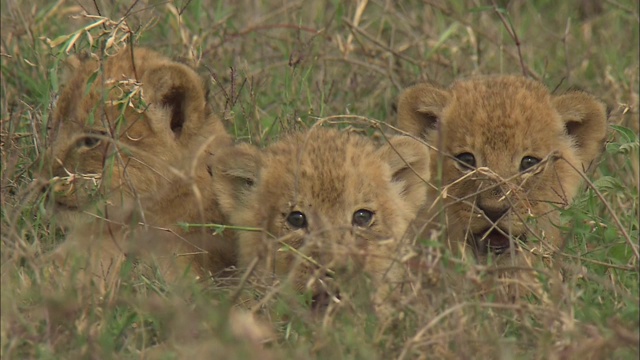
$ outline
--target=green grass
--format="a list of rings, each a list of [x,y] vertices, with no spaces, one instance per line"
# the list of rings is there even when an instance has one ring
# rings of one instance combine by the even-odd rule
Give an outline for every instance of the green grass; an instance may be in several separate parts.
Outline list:
[[[242,358],[269,356],[276,358],[606,358],[637,359],[639,352],[639,264],[630,244],[638,244],[638,145],[639,15],[636,1],[558,1],[497,2],[499,12],[489,2],[463,1],[368,1],[360,18],[356,17],[358,1],[179,1],[160,3],[45,1],[26,2],[2,1],[1,86],[2,220],[2,358],[152,358],[167,359],[211,357]],[[134,276],[125,269],[118,289],[99,297],[91,285],[52,277],[36,264],[63,236],[38,199],[32,181],[40,166],[38,157],[48,145],[46,126],[59,84],[60,66],[69,35],[98,20],[79,16],[82,4],[90,15],[100,15],[127,26],[135,46],[150,46],[167,55],[197,65],[203,75],[211,79],[211,99],[229,131],[238,139],[264,145],[290,130],[305,127],[326,116],[353,114],[394,124],[394,105],[401,88],[426,79],[445,84],[456,78],[479,74],[528,72],[553,89],[582,88],[602,98],[611,107],[611,134],[606,153],[586,189],[564,215],[570,222],[567,245],[555,262],[565,276],[564,284],[547,284],[550,301],[532,300],[505,305],[477,295],[455,293],[447,280],[426,284],[401,306],[402,320],[392,325],[380,323],[369,311],[368,297],[355,295],[336,313],[319,320],[308,312],[304,299],[280,290],[257,311],[257,321],[234,309],[235,287],[223,281],[175,288],[158,279]],[[69,52],[102,49],[116,25],[107,23],[90,30],[92,45],[84,32]],[[470,283],[483,272],[435,248],[442,256],[439,267]],[[249,300],[254,302],[274,289],[255,289]],[[520,42],[521,58],[512,35],[505,25],[512,27]],[[45,39],[66,39],[58,46],[50,47]],[[600,10],[588,10],[595,3]]]

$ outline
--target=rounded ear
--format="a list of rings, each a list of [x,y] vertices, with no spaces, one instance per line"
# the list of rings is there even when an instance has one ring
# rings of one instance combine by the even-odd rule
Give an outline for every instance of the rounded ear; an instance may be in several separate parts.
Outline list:
[[[65,85],[70,82],[71,79],[78,70],[82,65],[83,61],[79,55],[71,55],[61,62],[61,67],[60,65],[61,70],[59,80],[62,85]]]
[[[202,80],[194,70],[185,65],[173,62],[166,62],[152,67],[145,71],[142,80],[145,99],[149,105],[149,110],[153,111],[158,115],[151,118],[154,131],[170,129],[178,140],[197,135],[206,117],[206,95]]]
[[[100,61],[98,57],[94,54],[87,52],[83,52],[79,54],[72,54],[67,57],[62,63],[63,72],[68,72],[68,76],[73,76],[76,71],[83,67],[88,67],[92,68],[88,71],[94,72],[99,69]],[[63,73],[63,76],[67,74]]]
[[[415,136],[422,137],[426,137],[432,131],[437,129],[443,110],[447,104],[450,96],[448,91],[427,83],[423,83],[412,86],[401,93],[398,103],[398,124],[399,128]]]
[[[429,152],[428,147],[417,140],[408,136],[395,136],[390,138],[388,143],[379,148],[377,152],[378,156],[389,165],[392,175],[392,182],[397,183],[401,188],[401,195],[404,199],[411,207],[411,212],[416,212],[423,206],[426,201],[427,189],[427,182],[430,176],[429,163]]]
[[[243,143],[221,149],[213,157],[210,167],[213,171],[213,176],[214,190],[221,210],[227,218],[236,211],[241,208],[247,207],[249,203],[249,197],[251,190],[255,188],[256,183],[261,166],[261,160],[260,151],[254,146]]]
[[[69,87],[74,88],[80,87],[85,93],[87,86],[92,86],[87,81],[91,74],[100,70],[100,61],[95,55],[88,53],[82,53],[80,54],[74,54],[69,56],[60,63],[59,83],[61,88]],[[80,83],[81,80],[84,83]],[[76,93],[74,89],[74,94]]]
[[[573,138],[577,147],[579,156],[582,162],[582,170],[588,171],[595,161],[598,156],[603,152],[607,129],[607,117],[606,106],[600,101],[594,97],[584,92],[578,91],[574,91],[554,97],[553,102],[556,110],[565,124],[567,134]]]

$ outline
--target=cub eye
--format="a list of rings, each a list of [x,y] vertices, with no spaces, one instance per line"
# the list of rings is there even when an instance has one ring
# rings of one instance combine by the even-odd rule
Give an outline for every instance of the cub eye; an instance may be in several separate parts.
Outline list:
[[[463,153],[456,155],[456,159],[464,166],[472,169],[476,167],[476,161],[474,155],[470,153],[466,152],[467,153]]]
[[[525,171],[534,166],[538,164],[541,160],[537,158],[529,156],[525,156],[521,161],[520,168],[520,172]]]
[[[101,139],[95,136],[89,135],[87,135],[80,139],[78,143],[78,147],[82,147],[84,148],[91,149],[96,147],[101,143]]]
[[[354,212],[352,220],[352,224],[355,226],[362,227],[366,227],[370,225],[373,218],[374,214],[373,212],[365,209],[361,209]]]
[[[297,211],[292,211],[294,212],[289,213],[286,219],[287,223],[291,226],[296,229],[306,228],[308,224],[307,221],[305,214],[301,212]]]

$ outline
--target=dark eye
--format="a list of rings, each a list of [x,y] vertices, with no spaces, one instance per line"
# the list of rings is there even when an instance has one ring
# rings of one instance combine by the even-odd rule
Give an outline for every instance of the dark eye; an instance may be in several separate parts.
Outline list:
[[[475,168],[476,166],[476,162],[475,158],[473,154],[466,152],[468,153],[462,153],[456,156],[456,159],[465,166],[469,168]]]
[[[308,224],[307,225],[307,220],[305,214],[301,212],[297,211],[292,211],[294,212],[289,213],[286,219],[287,223],[291,226],[296,229],[306,228]]]
[[[88,135],[79,140],[78,146],[90,149],[94,148],[100,144],[101,141],[102,140],[94,136]]]
[[[361,209],[354,212],[352,220],[352,224],[355,226],[361,227],[365,227],[369,226],[373,218],[374,214],[374,213],[368,210],[365,209]]]
[[[529,156],[525,156],[521,161],[520,168],[520,172],[525,171],[538,164],[541,160],[537,158]]]

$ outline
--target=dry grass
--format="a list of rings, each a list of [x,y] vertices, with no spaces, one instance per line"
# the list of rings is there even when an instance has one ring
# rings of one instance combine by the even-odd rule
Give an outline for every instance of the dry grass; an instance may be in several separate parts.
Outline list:
[[[28,2],[2,1],[1,84],[2,220],[2,312],[1,333],[3,358],[295,358],[629,358],[638,358],[639,326],[638,259],[632,252],[638,241],[638,147],[639,13],[635,1],[451,1],[249,1],[88,1]],[[237,282],[220,279],[201,284],[169,286],[160,279],[142,276],[125,267],[118,285],[100,292],[91,282],[47,272],[38,262],[63,236],[44,209],[32,178],[41,166],[38,157],[47,145],[46,125],[58,87],[58,67],[65,54],[89,50],[99,53],[122,42],[150,47],[198,66],[211,81],[211,99],[230,132],[241,140],[263,145],[290,129],[308,127],[319,118],[340,115],[394,122],[394,103],[401,88],[426,79],[442,83],[473,74],[524,73],[542,81],[552,89],[583,88],[601,97],[611,106],[611,138],[604,158],[585,191],[565,214],[572,222],[566,248],[554,258],[553,266],[564,273],[564,283],[552,282],[546,268],[537,268],[546,296],[507,303],[494,301],[497,290],[484,295],[475,290],[493,275],[489,269],[461,261],[433,243],[414,277],[407,280],[412,286],[397,307],[396,322],[384,323],[372,316],[366,291],[345,292],[341,302],[321,317],[308,311],[307,300],[281,288],[257,288],[248,295],[238,291]],[[234,300],[246,298],[253,306],[236,306]],[[254,318],[236,308],[253,308]]]

